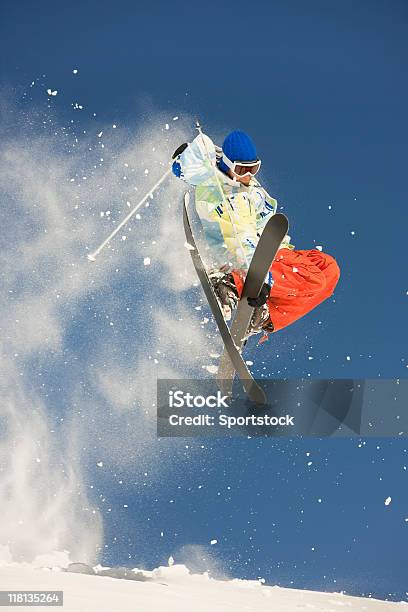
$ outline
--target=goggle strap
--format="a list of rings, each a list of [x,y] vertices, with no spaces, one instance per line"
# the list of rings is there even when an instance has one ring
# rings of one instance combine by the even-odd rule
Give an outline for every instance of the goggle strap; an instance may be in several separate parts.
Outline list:
[[[253,162],[244,162],[238,161],[234,162],[232,161],[223,153],[222,157],[222,161],[234,172],[235,171],[235,167],[238,165],[245,167],[252,167],[257,165],[261,166],[261,160],[259,159]]]

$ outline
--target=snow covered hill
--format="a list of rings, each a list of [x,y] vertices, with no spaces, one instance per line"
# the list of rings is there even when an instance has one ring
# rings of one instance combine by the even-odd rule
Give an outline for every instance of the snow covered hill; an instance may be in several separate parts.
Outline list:
[[[211,579],[206,575],[192,575],[184,565],[161,567],[152,571],[132,570],[121,568],[113,569],[98,567],[94,569],[82,564],[72,564],[67,571],[60,568],[39,569],[27,564],[10,563],[0,567],[0,588],[14,590],[62,590],[64,594],[64,608],[55,608],[68,612],[222,612],[298,612],[302,610],[324,612],[352,611],[385,612],[389,610],[408,610],[408,604],[350,597],[337,593],[323,593],[264,586],[260,582],[240,580],[219,581]],[[15,610],[5,606],[4,610]]]

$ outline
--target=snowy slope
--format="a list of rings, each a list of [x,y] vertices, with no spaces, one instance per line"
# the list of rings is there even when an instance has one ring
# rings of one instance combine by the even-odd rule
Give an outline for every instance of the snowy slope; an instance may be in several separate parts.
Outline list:
[[[349,597],[341,594],[321,593],[264,586],[260,582],[239,580],[219,581],[211,579],[206,575],[192,575],[184,565],[159,568],[150,572],[135,570],[128,579],[119,579],[107,576],[69,573],[60,569],[37,569],[27,564],[11,564],[0,567],[0,588],[14,590],[62,590],[64,594],[64,608],[54,608],[69,612],[192,612],[261,612],[265,611],[284,612],[316,611],[333,612],[344,611],[375,612],[393,610],[408,610],[408,604],[384,602],[378,600]],[[14,610],[15,608],[5,607],[1,610]],[[115,569],[106,571],[114,573]]]

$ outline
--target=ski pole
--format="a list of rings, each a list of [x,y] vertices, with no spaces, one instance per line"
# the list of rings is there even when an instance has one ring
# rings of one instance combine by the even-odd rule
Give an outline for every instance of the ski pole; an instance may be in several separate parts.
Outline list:
[[[171,168],[169,168],[164,174],[157,182],[146,194],[142,199],[129,213],[119,224],[112,232],[100,245],[97,249],[87,256],[90,261],[94,261],[99,254],[104,248],[112,239],[137,211],[143,204],[164,181],[171,172]]]
[[[239,238],[234,219],[233,220],[234,212],[232,207],[226,198],[224,193],[218,176],[215,167],[214,170],[214,176],[221,196],[227,212],[230,219],[235,236],[237,242],[242,252],[243,260],[248,268],[248,262],[242,242]],[[211,162],[211,158],[204,139],[202,129],[200,124],[198,120],[196,120],[196,128],[201,136],[202,141],[209,161]],[[230,207],[232,211],[231,215]]]

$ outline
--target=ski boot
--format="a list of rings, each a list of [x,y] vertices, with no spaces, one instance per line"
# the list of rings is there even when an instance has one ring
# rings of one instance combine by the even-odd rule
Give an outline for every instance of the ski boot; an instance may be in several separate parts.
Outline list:
[[[232,273],[227,273],[221,269],[210,273],[209,276],[213,289],[223,312],[225,320],[227,321],[231,320],[233,309],[237,307],[239,296],[234,281]]]
[[[246,333],[245,339],[247,340],[250,336],[255,335],[261,332],[268,333],[272,333],[274,329],[272,322],[270,318],[269,309],[266,303],[263,306],[255,307],[251,320]]]

